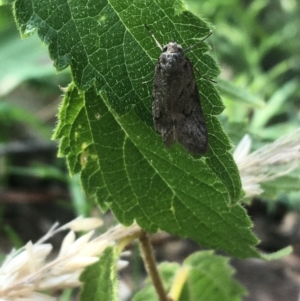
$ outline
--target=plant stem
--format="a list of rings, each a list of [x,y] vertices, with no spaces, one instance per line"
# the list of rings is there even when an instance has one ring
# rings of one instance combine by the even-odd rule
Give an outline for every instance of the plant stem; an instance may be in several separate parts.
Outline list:
[[[160,301],[171,301],[171,300],[168,296],[163,286],[163,284],[157,269],[153,249],[147,232],[146,231],[142,231],[140,236],[139,238],[141,251],[144,262],[147,272],[151,278],[157,294],[159,298]]]

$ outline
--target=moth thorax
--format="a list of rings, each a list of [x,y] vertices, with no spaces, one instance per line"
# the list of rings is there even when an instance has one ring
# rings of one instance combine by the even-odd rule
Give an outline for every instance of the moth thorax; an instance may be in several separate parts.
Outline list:
[[[175,42],[172,42],[168,43],[168,44],[164,46],[163,51],[163,52],[174,53],[182,52],[182,48],[180,44],[178,44]]]

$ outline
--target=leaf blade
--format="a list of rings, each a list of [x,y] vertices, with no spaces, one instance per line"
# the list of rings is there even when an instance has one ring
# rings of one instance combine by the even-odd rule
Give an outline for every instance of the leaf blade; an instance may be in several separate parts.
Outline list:
[[[50,54],[59,70],[70,64],[74,82],[69,88],[60,111],[60,121],[54,136],[61,139],[60,154],[66,156],[71,173],[81,173],[81,179],[84,190],[89,195],[96,194],[97,202],[105,209],[110,207],[121,223],[128,225],[135,220],[148,231],[162,229],[181,236],[188,236],[207,246],[220,248],[238,257],[260,256],[252,247],[258,241],[250,230],[251,223],[240,204],[229,208],[241,199],[241,183],[236,165],[229,152],[231,144],[214,115],[218,114],[224,109],[219,96],[211,82],[203,77],[198,80],[203,107],[209,130],[210,149],[205,157],[195,160],[178,145],[166,151],[158,134],[153,131],[151,112],[151,85],[143,85],[143,81],[153,75],[153,63],[151,58],[157,56],[159,52],[151,38],[145,31],[144,23],[155,28],[163,28],[163,42],[169,41],[172,37],[182,41],[182,45],[190,45],[209,31],[208,25],[185,10],[176,15],[173,1],[144,1],[142,13],[134,14],[141,2],[133,0],[124,1],[90,1],[84,7],[80,1],[64,2],[41,2],[35,0],[24,15],[19,16],[20,10],[16,12],[20,28],[26,33],[31,32],[36,25],[40,37],[49,44]],[[189,57],[205,76],[216,76],[219,70],[214,61],[207,56],[208,46],[204,43],[189,53]],[[47,7],[58,5],[58,8],[47,17]],[[159,27],[154,27],[156,21]]]

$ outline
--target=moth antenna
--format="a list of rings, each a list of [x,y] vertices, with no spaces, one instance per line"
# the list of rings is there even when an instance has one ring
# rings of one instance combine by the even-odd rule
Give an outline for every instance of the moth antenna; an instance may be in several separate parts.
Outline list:
[[[209,37],[213,32],[211,29],[210,32],[201,40],[197,42],[193,45],[183,50],[185,53],[187,52],[195,46],[201,43]]]
[[[155,37],[151,30],[150,29],[146,24],[144,24],[149,33],[152,37],[156,43],[156,45],[161,49],[159,50],[163,51],[163,47],[162,46]]]

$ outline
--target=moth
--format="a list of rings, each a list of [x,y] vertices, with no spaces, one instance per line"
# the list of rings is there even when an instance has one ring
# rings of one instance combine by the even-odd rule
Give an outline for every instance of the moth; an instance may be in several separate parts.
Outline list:
[[[195,76],[193,65],[186,54],[191,48],[207,39],[212,33],[212,31],[203,39],[192,46],[183,50],[181,45],[175,42],[170,42],[163,47],[155,38],[148,28],[147,28],[158,46],[162,52],[156,64],[154,75],[152,111],[155,130],[161,133],[164,144],[168,148],[175,142],[179,143],[188,151],[193,155],[203,155],[207,152],[208,146],[208,133]]]

